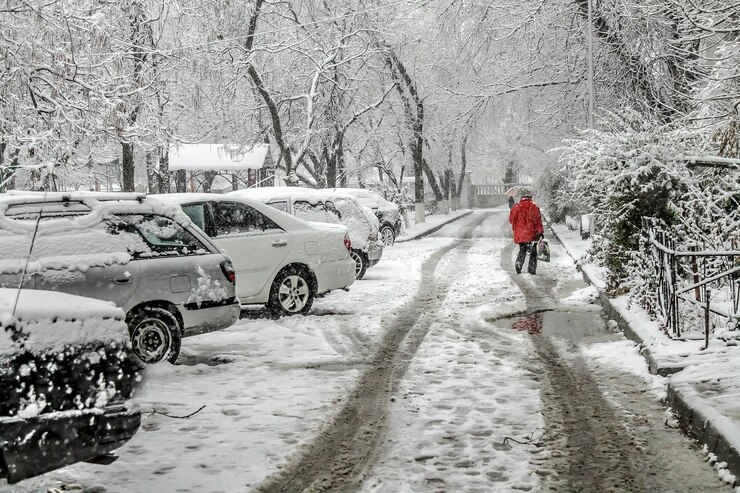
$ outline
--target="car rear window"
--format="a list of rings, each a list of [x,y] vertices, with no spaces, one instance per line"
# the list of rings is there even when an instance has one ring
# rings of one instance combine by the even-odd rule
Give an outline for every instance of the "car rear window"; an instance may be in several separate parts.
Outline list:
[[[313,204],[307,201],[300,200],[302,201],[295,201],[294,204],[295,216],[306,221],[339,224],[341,223],[338,211],[333,206],[331,210],[322,202],[320,202]]]

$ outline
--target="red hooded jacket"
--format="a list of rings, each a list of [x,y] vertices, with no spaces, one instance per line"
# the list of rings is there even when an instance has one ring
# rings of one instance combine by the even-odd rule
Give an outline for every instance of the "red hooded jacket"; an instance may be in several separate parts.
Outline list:
[[[531,197],[522,197],[520,201],[510,210],[509,221],[513,227],[514,239],[514,243],[525,243],[534,241],[539,235],[543,234],[544,230],[539,207],[533,203]]]

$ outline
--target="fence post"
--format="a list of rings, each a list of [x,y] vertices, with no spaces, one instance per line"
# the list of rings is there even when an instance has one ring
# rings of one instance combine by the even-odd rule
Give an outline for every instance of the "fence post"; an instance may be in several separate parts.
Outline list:
[[[697,260],[695,255],[691,257],[691,265],[694,285],[699,283],[699,277]],[[695,297],[696,301],[701,301],[701,293],[699,287],[694,288],[695,293]],[[690,248],[691,251],[697,251],[698,248],[693,244]]]
[[[710,305],[711,289],[707,288],[705,291],[706,300],[705,313],[705,342],[703,350],[708,348],[709,341],[710,323]]]

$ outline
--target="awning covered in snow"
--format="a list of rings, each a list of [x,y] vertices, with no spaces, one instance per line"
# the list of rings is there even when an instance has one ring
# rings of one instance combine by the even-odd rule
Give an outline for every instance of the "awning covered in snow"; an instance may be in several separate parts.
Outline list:
[[[211,144],[183,144],[171,149],[169,155],[169,169],[173,171],[177,170],[198,171],[242,171],[250,169],[260,169],[273,166],[268,143],[248,147],[237,145]]]

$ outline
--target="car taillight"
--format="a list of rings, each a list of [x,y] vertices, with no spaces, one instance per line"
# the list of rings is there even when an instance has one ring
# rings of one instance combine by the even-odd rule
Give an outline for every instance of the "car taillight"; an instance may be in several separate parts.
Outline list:
[[[225,260],[220,263],[222,271],[229,282],[233,284],[235,283],[236,277],[235,271],[232,262],[229,260]]]
[[[352,247],[352,244],[348,233],[345,233],[344,240],[344,245],[348,251],[351,251]]]

